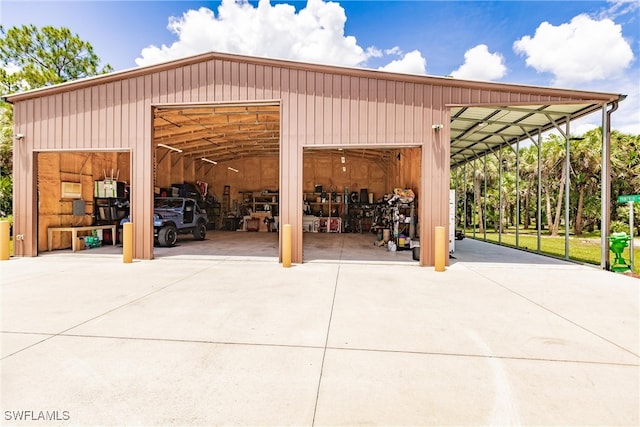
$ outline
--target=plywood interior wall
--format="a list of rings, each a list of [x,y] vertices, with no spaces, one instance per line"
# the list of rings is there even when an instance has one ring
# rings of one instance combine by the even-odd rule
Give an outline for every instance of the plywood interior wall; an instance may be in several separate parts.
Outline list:
[[[328,191],[344,192],[346,186],[350,191],[358,191],[365,188],[377,198],[390,193],[397,187],[414,189],[415,195],[419,194],[421,153],[419,148],[401,148],[395,151],[400,155],[399,160],[395,155],[388,161],[373,160],[368,156],[362,156],[362,150],[345,150],[343,154],[338,154],[334,151],[318,150],[306,150],[304,155],[303,178],[303,193],[312,193],[317,185],[321,185]],[[222,162],[215,165],[177,153],[157,150],[155,188],[169,187],[174,184],[207,182],[210,194],[221,200],[225,185],[230,186],[230,208],[234,201],[241,201],[242,197],[239,193],[245,191],[279,190],[279,158],[274,156],[266,157],[242,158],[229,162]],[[237,169],[238,173],[228,170],[228,166]],[[344,155],[345,163],[340,159]]]
[[[389,184],[388,167],[385,163],[370,160],[348,152],[344,153],[345,163],[341,161],[342,154],[329,153],[307,150],[304,155],[303,170],[303,193],[313,193],[316,185],[321,185],[324,191],[335,191],[340,194],[346,191],[351,192],[366,189],[376,196],[388,192]]]
[[[279,160],[277,156],[247,158],[241,158],[228,162],[221,162],[216,165],[202,161],[198,158],[183,157],[180,153],[171,153],[165,156],[159,149],[156,153],[156,177],[155,188],[168,187],[174,184],[205,182],[208,184],[208,193],[221,201],[225,185],[230,186],[230,207],[234,200],[241,200],[240,192],[246,191],[279,190]],[[229,167],[237,169],[237,173],[229,169]]]
[[[421,173],[421,148],[405,148],[398,151],[400,155],[400,159],[392,163],[391,171],[394,181],[392,184],[393,188],[398,187],[412,189],[417,196],[419,193],[421,181],[420,177]]]
[[[94,181],[104,179],[105,175],[110,178],[113,172],[114,179],[117,175],[119,181],[130,182],[130,158],[129,153],[117,152],[73,152],[69,153],[51,152],[44,152],[37,155],[38,169],[38,251],[47,251],[47,227],[91,225],[93,220],[93,207]],[[61,197],[61,185],[62,181],[82,184],[81,197],[85,202],[85,216],[73,216],[73,199]],[[70,233],[54,233],[53,249],[63,249],[71,247]]]

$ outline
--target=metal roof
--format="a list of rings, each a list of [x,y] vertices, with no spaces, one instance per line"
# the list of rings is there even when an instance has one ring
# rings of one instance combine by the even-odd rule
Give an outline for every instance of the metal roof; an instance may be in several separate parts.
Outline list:
[[[561,104],[502,106],[464,106],[452,108],[451,113],[450,134],[451,146],[450,163],[452,168],[473,159],[525,140],[537,141],[538,132],[544,132],[558,127],[570,121],[602,109],[603,105],[602,100],[578,104]],[[625,98],[621,95],[620,100]]]
[[[210,52],[154,65],[116,72],[6,96],[4,100],[12,103],[28,99],[150,74],[212,59],[219,59],[356,77],[364,77],[401,82],[411,82],[458,89],[463,88],[504,93],[532,94],[548,97],[549,103],[538,105],[525,105],[517,102],[503,105],[472,103],[468,105],[448,105],[451,110],[450,133],[451,149],[450,162],[452,167],[523,140],[533,139],[537,133],[557,128],[567,122],[602,109],[606,105],[623,100],[626,96],[617,94],[491,82],[464,80],[433,76],[391,73],[376,70],[305,63],[304,62]],[[155,143],[186,145],[185,155],[190,152],[192,157],[226,153],[224,159],[234,155],[264,155],[277,153],[277,145],[279,138],[279,125],[275,109],[267,108],[268,111],[251,111],[240,106],[228,111],[218,110],[198,111],[188,106],[178,108],[156,109],[154,117]],[[237,150],[230,144],[222,144],[222,135],[238,144]],[[573,103],[563,103],[559,100],[569,98],[578,99]],[[212,115],[212,123],[204,123],[206,115]]]

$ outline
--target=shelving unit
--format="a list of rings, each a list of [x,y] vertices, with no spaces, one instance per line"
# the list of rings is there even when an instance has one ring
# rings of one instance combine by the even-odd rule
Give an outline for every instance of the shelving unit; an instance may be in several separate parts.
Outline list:
[[[304,201],[309,207],[312,215],[318,219],[317,227],[314,226],[314,231],[339,233],[343,232],[343,219],[345,215],[345,203],[342,202],[342,194],[337,192],[336,197],[340,197],[340,203],[333,199],[331,192],[324,193],[314,192],[304,193]],[[323,193],[325,197],[323,198]]]
[[[279,198],[279,193],[275,192],[246,192],[240,192],[242,199],[242,203],[255,213],[260,212],[270,212],[272,216],[278,216]]]
[[[205,209],[207,213],[209,223],[208,226],[213,229],[221,227],[220,223],[221,213],[221,202],[215,202],[208,205]]]
[[[129,215],[129,201],[125,198],[119,198],[95,197],[93,205],[94,213],[94,219],[95,225],[105,225],[114,224],[118,225],[122,219]]]
[[[326,217],[344,217],[344,209],[345,203],[332,200],[331,193],[327,193],[328,196],[322,201],[321,193],[304,193],[304,199],[311,208],[312,213],[315,214],[322,213],[315,216]]]

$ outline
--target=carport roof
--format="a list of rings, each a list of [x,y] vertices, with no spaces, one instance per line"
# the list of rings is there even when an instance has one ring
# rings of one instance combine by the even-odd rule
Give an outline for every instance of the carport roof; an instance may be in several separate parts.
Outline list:
[[[451,142],[451,168],[471,160],[524,140],[535,140],[538,133],[559,127],[567,122],[602,109],[603,101],[588,101],[584,103],[568,104],[521,105],[487,106],[463,106],[451,108],[450,138]],[[626,97],[620,94],[610,102],[622,100]]]
[[[360,77],[427,84],[453,88],[467,88],[501,92],[512,92],[541,95],[550,99],[577,99],[571,103],[561,101],[535,105],[518,103],[498,104],[471,103],[464,105],[451,105],[450,138],[451,146],[450,165],[454,167],[470,160],[521,141],[533,139],[537,133],[559,127],[567,122],[600,110],[606,105],[623,100],[626,95],[490,82],[462,80],[442,77],[393,73],[376,70],[324,65],[293,61],[210,52],[159,64],[111,73],[33,90],[8,96],[3,99],[11,103],[81,88],[144,75],[212,59],[218,59]],[[189,141],[183,139],[175,126],[176,133],[173,137],[168,127],[173,119],[191,121],[191,127],[182,122],[184,130],[197,128],[200,143],[193,144],[202,151],[191,153],[192,157],[225,152],[229,155],[236,152],[238,141],[242,143],[242,155],[249,156],[277,155],[279,134],[276,108],[263,106],[254,112],[239,106],[236,110],[223,112],[219,130],[214,123],[204,125],[196,123],[190,115],[198,113],[194,110],[170,108],[164,111],[157,110],[154,118],[155,124],[164,130],[159,139],[157,134],[155,143],[174,142],[189,147]],[[205,127],[209,128],[211,138],[217,139],[211,152],[205,150],[202,143],[208,136],[202,133]],[[235,137],[224,140],[215,136],[228,135],[231,130]],[[228,128],[237,119],[235,130]],[[249,116],[253,116],[249,123],[242,123]]]

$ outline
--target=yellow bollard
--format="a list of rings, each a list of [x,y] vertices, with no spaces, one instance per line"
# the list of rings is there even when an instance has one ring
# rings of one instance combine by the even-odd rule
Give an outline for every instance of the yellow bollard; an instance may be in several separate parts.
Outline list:
[[[123,243],[123,263],[132,263],[133,241],[133,222],[128,222],[123,224],[123,235],[122,239]]]
[[[9,221],[0,221],[0,260],[9,260],[10,246],[10,225]]]
[[[292,242],[291,229],[291,224],[285,224],[282,231],[282,261],[283,267],[287,268],[291,266],[291,246]]]
[[[440,272],[445,271],[445,256],[446,252],[445,247],[445,228],[441,226],[435,226],[435,271]]]

